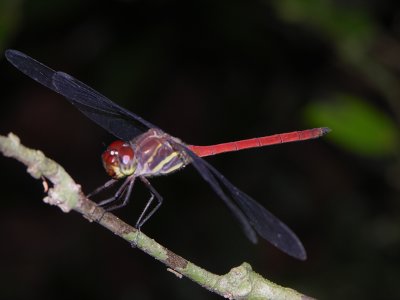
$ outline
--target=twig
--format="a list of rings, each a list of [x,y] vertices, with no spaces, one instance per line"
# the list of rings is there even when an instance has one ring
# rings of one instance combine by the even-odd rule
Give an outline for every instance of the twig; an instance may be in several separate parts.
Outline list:
[[[289,288],[285,288],[275,284],[253,271],[250,265],[246,263],[232,269],[226,275],[215,275],[199,267],[164,247],[110,213],[104,213],[104,209],[84,196],[79,185],[75,183],[62,167],[52,160],[46,157],[41,151],[30,149],[22,145],[18,137],[11,133],[6,137],[0,135],[0,150],[5,156],[14,158],[26,165],[31,176],[37,179],[47,179],[54,185],[47,189],[47,195],[44,199],[45,203],[58,206],[64,213],[74,210],[81,214],[90,221],[96,221],[101,225],[140,249],[163,263],[178,276],[182,275],[192,280],[207,289],[229,299],[312,299]]]

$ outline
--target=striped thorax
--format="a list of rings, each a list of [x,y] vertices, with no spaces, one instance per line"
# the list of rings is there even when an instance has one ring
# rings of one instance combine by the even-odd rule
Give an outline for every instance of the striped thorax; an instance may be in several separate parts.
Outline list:
[[[158,129],[151,129],[129,142],[119,141],[113,142],[102,155],[103,164],[108,174],[113,178],[118,179],[132,175],[139,176],[144,176],[148,177],[168,174],[178,170],[190,163],[190,160],[186,153],[177,146],[183,144],[179,139],[172,137]]]

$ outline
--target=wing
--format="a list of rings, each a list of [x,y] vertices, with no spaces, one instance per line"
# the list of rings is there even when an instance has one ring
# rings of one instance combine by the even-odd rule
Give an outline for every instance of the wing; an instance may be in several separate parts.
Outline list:
[[[123,140],[128,141],[151,128],[158,128],[154,125],[135,114],[123,108],[80,81],[65,73],[61,72],[56,72],[53,76],[53,84],[57,92],[61,94],[69,100],[83,113],[93,121],[117,137]]]
[[[120,139],[128,141],[150,128],[155,128],[157,127],[135,114],[121,107],[82,82],[67,74],[62,72],[57,72],[23,53],[16,50],[7,50],[5,54],[8,61],[23,73],[41,84],[62,95],[66,98],[83,113],[93,121]]]
[[[186,147],[182,146],[183,150],[191,157],[193,165],[204,179],[209,183],[212,188],[224,202],[232,212],[238,219],[242,226],[246,235],[253,243],[257,243],[257,239],[254,230],[262,237],[279,249],[291,256],[301,260],[306,260],[306,252],[300,240],[291,229],[252,198],[237,188],[212,166],[207,162],[199,157]]]

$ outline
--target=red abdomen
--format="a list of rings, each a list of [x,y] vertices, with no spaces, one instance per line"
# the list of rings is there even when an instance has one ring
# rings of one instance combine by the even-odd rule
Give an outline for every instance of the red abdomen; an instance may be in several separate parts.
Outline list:
[[[207,146],[201,146],[189,145],[188,148],[201,157],[219,154],[225,152],[229,152],[252,148],[267,146],[284,143],[300,141],[312,139],[320,137],[324,135],[330,131],[330,129],[325,127],[317,128],[300,131],[296,131],[292,132],[279,134],[256,138],[249,139],[238,141],[219,144]]]

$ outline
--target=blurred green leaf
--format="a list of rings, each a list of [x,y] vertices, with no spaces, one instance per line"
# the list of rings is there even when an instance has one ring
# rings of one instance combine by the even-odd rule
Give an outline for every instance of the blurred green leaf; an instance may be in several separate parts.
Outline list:
[[[392,153],[398,149],[398,143],[399,131],[394,122],[385,114],[361,99],[348,95],[338,95],[331,101],[323,103],[321,102],[315,102],[309,105],[305,111],[305,119],[314,126],[328,126],[333,130],[328,136],[333,142],[346,149],[353,152],[364,155],[377,156],[386,155]]]
[[[20,20],[21,5],[22,1],[18,0],[1,0],[0,3],[0,51],[4,52],[3,51],[7,42],[6,42],[10,35],[14,32],[16,27]]]
[[[398,102],[400,95],[400,91],[397,77],[389,68],[381,63],[387,56],[384,51],[376,51],[377,44],[381,46],[387,38],[373,16],[373,6],[360,3],[342,1],[326,0],[276,0],[272,2],[279,16],[287,22],[292,23],[299,24],[304,28],[311,27],[313,31],[319,34],[327,41],[335,47],[340,64],[345,64],[345,68],[353,68],[367,79],[371,86],[377,89],[384,95],[386,100],[399,120],[400,112]]]

